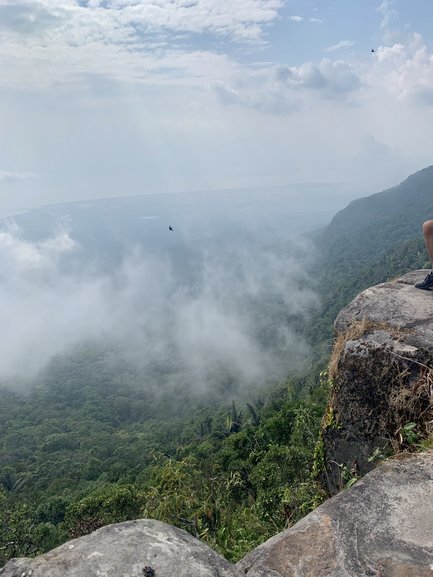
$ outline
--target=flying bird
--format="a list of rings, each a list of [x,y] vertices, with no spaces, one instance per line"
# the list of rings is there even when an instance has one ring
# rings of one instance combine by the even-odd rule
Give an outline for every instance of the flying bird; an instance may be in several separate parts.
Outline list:
[[[169,227],[168,227],[170,231],[173,231],[174,230],[172,226],[170,224]]]
[[[375,47],[374,49],[373,47],[371,50],[372,53],[375,53],[376,51]]]

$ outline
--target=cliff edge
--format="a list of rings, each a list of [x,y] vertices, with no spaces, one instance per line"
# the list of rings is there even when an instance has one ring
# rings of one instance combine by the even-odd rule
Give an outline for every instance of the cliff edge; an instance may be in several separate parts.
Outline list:
[[[332,390],[323,432],[323,483],[331,496],[338,493],[350,479],[361,477],[374,468],[378,458],[407,449],[418,440],[433,434],[433,291],[424,291],[414,288],[413,283],[425,276],[425,271],[416,271],[396,280],[371,287],[361,293],[338,314],[335,322],[336,340],[329,368]]]

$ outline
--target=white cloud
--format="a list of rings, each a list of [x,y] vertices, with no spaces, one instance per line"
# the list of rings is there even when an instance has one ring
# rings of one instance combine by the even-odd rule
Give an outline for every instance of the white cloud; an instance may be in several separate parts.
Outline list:
[[[379,46],[376,52],[376,67],[366,74],[369,84],[379,86],[385,91],[398,99],[412,101],[418,105],[433,105],[433,55],[428,48],[420,34],[414,34],[407,44],[396,43],[390,46]]]
[[[299,103],[295,95],[270,85],[262,88],[253,88],[237,90],[229,86],[218,84],[213,87],[214,93],[222,104],[229,105],[235,105],[269,114],[283,115],[290,114],[299,109]]]
[[[0,312],[1,334],[0,380],[18,376],[32,377],[56,355],[66,353],[83,342],[110,343],[112,350],[128,357],[131,368],[163,366],[170,379],[203,389],[216,383],[225,372],[245,384],[260,383],[269,378],[280,378],[304,360],[307,352],[305,344],[287,325],[287,317],[297,315],[304,319],[316,302],[315,293],[300,282],[306,275],[301,261],[311,257],[311,246],[296,245],[298,257],[280,256],[269,251],[230,246],[230,254],[225,254],[223,249],[203,251],[192,290],[190,277],[185,284],[173,270],[169,260],[132,250],[121,262],[107,273],[94,268],[90,272],[87,260],[74,267],[68,259],[75,254],[80,258],[80,248],[64,229],[39,243],[24,240],[16,226],[0,232],[0,294],[2,305]],[[194,258],[200,256],[194,246]]]
[[[32,32],[34,36],[44,34],[43,40],[55,39],[55,34],[60,31],[63,38],[74,44],[76,48],[97,41],[105,43],[114,42],[130,46],[147,45],[147,41],[143,34],[148,36],[151,32],[160,34],[166,31],[178,32],[222,34],[237,40],[258,39],[263,34],[262,26],[276,19],[283,4],[282,0],[238,0],[235,4],[229,0],[197,0],[193,2],[157,0],[133,0],[102,2],[90,2],[84,5],[76,1],[63,2],[61,7],[57,1],[42,0],[33,5],[26,2],[6,2],[2,0],[0,4],[0,13],[3,17],[3,24],[16,33]],[[55,33],[50,35],[48,29]]]
[[[289,20],[296,22],[301,22],[303,21],[303,17],[296,15],[291,15],[293,16],[289,16]]]
[[[3,286],[9,283],[11,278],[16,278],[23,275],[27,278],[35,273],[44,272],[55,267],[58,258],[64,254],[74,250],[77,247],[66,231],[59,231],[59,233],[40,242],[31,243],[23,239],[20,235],[20,231],[12,221],[7,230],[0,230],[0,253],[1,269],[0,276]]]
[[[382,19],[379,27],[383,30],[389,30],[390,26],[396,15],[396,13],[393,7],[393,0],[382,0],[381,4],[379,5],[377,9],[382,15]]]
[[[343,40],[325,49],[325,51],[330,52],[353,46],[356,43],[353,41],[347,40]]]
[[[63,1],[61,6],[55,0],[44,0],[34,3],[0,0],[0,27],[4,28],[0,44],[0,64],[2,71],[0,85],[27,89],[54,86],[67,82],[77,83],[84,75],[100,75],[130,83],[137,83],[167,78],[175,81],[181,77],[189,79],[195,77],[195,70],[187,67],[196,54],[205,54],[207,72],[214,70],[212,61],[223,60],[218,51],[207,49],[203,37],[208,36],[207,43],[218,42],[224,37],[224,42],[248,45],[253,42],[257,45],[266,40],[266,26],[278,18],[279,10],[283,4],[283,0],[205,0],[168,2],[164,0],[129,0],[80,3],[76,0]],[[195,41],[195,35],[202,37],[200,42]]]
[[[385,44],[391,44],[396,41],[399,36],[400,36],[400,32],[396,24],[397,22],[397,13],[394,7],[393,0],[382,0],[382,1],[377,10],[382,15],[382,19],[380,23],[380,28],[382,39]]]
[[[297,112],[310,104],[305,98],[307,93],[321,99],[338,101],[340,106],[345,101],[350,104],[367,105],[370,93],[389,95],[398,100],[411,102],[415,105],[429,106],[433,105],[433,54],[420,34],[414,33],[406,43],[379,46],[372,58],[371,66],[357,62],[349,62],[342,59],[336,60],[325,58],[318,63],[306,62],[298,66],[267,65],[255,70],[237,68],[232,70],[237,76],[227,75],[226,79],[213,87],[222,104],[238,105],[277,114]],[[345,40],[327,49],[331,51],[351,46],[354,42]]]
[[[244,106],[270,113],[279,114],[291,113],[300,109],[306,104],[305,97],[306,93],[316,93],[322,98],[330,100],[335,99],[339,100],[349,97],[361,87],[361,80],[352,66],[348,62],[324,59],[318,64],[307,62],[297,67],[281,66],[270,66],[258,71],[250,71],[231,83],[220,83],[213,87],[216,95],[223,104]]]

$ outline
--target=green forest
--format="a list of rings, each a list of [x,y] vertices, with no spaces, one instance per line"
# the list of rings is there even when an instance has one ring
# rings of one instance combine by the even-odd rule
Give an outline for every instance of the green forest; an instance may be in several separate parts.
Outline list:
[[[318,480],[320,471],[319,436],[330,388],[326,367],[332,345],[334,316],[362,289],[426,265],[428,259],[422,239],[421,223],[432,215],[433,168],[415,174],[396,188],[353,202],[316,236],[320,257],[311,273],[322,303],[303,331],[312,344],[314,361],[305,374],[260,388],[249,398],[227,394],[210,401],[181,388],[161,395],[112,370],[107,359],[108,352],[89,344],[55,360],[30,391],[13,391],[4,382],[0,394],[0,567],[11,557],[38,555],[68,540],[90,532],[106,524],[142,517],[156,518],[182,528],[201,539],[234,562],[268,538],[303,517],[327,498]]]
[[[140,517],[156,518],[183,528],[212,545],[230,559],[238,559],[250,549],[314,508],[325,497],[314,477],[314,452],[326,399],[326,378],[321,385],[313,376],[304,378],[302,383],[280,383],[264,397],[259,396],[243,404],[236,402],[216,408],[191,406],[187,395],[177,391],[179,416],[174,416],[137,389],[123,386],[120,393],[115,382],[97,372],[104,360],[97,351],[87,350],[66,363],[65,373],[57,375],[60,383],[67,380],[68,386],[56,386],[56,380],[27,395],[3,391],[0,413],[1,459],[0,494],[1,503],[0,552],[2,562],[13,556],[31,556],[107,524]],[[95,375],[92,382],[83,386],[83,370]]]

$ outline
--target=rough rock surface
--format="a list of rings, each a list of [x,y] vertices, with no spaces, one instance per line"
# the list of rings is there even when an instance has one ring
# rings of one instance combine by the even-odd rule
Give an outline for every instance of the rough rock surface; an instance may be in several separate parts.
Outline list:
[[[335,322],[335,328],[338,334],[347,329],[354,322],[366,319],[378,322],[385,322],[394,327],[408,332],[408,336],[415,346],[425,347],[433,352],[433,291],[416,289],[413,285],[424,278],[428,270],[418,270],[407,274],[393,281],[371,287],[362,292],[346,307],[340,311]]]
[[[433,374],[428,367],[432,366],[433,352],[433,291],[425,291],[414,288],[413,284],[425,276],[426,271],[415,271],[397,280],[372,287],[359,294],[337,317],[335,324],[337,340],[332,363],[333,390],[323,437],[326,471],[323,481],[331,495],[338,493],[352,477],[364,475],[375,466],[373,456],[391,444],[397,446],[404,444],[404,426],[412,422],[417,424],[417,432],[424,435],[432,431]]]
[[[49,552],[34,559],[21,558],[9,561],[0,572],[0,577],[234,577],[238,574],[230,563],[207,546],[184,531],[155,520],[136,520],[104,527],[90,534],[71,541]]]
[[[330,499],[291,528],[275,536],[254,550],[238,563],[237,567],[248,577],[433,577],[433,451],[411,457],[403,461],[389,460],[367,475],[350,489]]]

